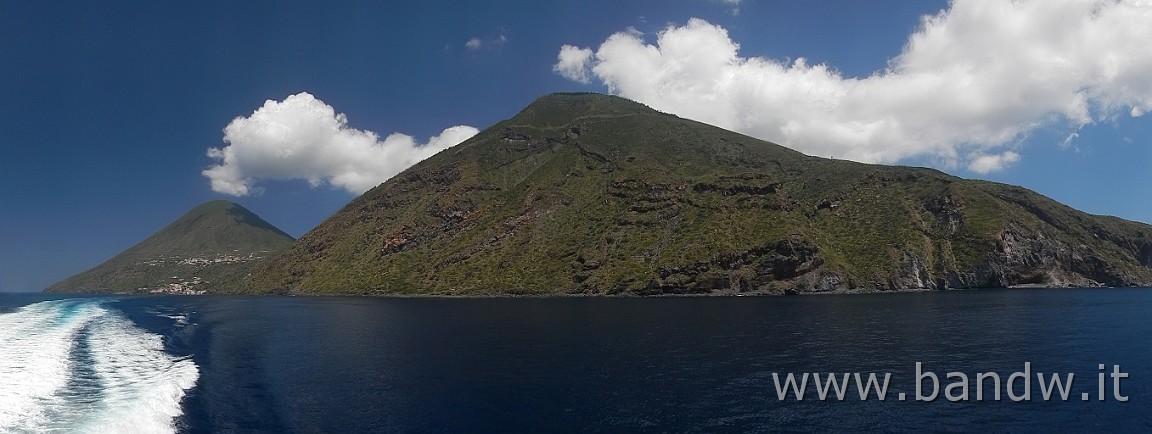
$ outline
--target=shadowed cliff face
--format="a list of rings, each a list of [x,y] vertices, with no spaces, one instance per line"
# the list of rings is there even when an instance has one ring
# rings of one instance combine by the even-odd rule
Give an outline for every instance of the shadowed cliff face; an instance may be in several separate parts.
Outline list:
[[[198,206],[143,241],[98,266],[54,284],[48,288],[49,292],[124,293],[184,293],[233,292],[239,290],[237,286],[247,274],[253,263],[292,243],[293,238],[239,205],[223,200],[208,202]]]
[[[539,99],[516,116],[417,165],[359,197],[280,254],[257,266],[243,288],[254,292],[494,294],[518,293],[613,294],[856,291],[1034,285],[1152,285],[1152,226],[1113,218],[1087,215],[1019,187],[956,178],[931,169],[871,165],[812,157],[763,141],[655,111],[623,98],[591,94],[556,94]]]

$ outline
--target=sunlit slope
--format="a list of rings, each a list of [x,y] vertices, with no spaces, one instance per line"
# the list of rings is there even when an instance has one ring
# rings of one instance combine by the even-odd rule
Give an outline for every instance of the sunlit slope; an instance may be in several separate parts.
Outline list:
[[[415,166],[356,199],[282,253],[258,265],[241,289],[251,292],[477,294],[622,294],[843,291],[1043,285],[1152,285],[1152,226],[1082,213],[1023,188],[958,178],[930,169],[873,165],[813,157],[764,141],[656,111],[627,99],[594,94],[555,94],[541,98],[513,117]]]

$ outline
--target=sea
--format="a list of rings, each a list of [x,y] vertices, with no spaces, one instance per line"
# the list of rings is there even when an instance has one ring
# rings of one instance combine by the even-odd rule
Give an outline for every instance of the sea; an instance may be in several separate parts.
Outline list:
[[[1006,432],[1152,432],[1152,289],[1094,289],[984,290],[809,296],[662,298],[412,298],[177,296],[71,296],[36,294],[0,294],[0,433],[155,433],[596,432]],[[886,375],[884,398],[877,393]]]

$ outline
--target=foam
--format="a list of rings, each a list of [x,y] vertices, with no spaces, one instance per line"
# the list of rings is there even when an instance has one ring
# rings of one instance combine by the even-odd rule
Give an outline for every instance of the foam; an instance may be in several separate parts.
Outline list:
[[[0,386],[0,432],[32,432],[49,425],[49,411],[67,404],[57,393],[68,383],[71,370],[68,357],[73,344],[73,337],[95,311],[95,306],[86,308],[64,301],[40,303],[22,308],[12,313],[0,314]]]
[[[161,336],[143,330],[113,310],[103,306],[107,300],[72,299],[37,303],[0,316],[0,402],[0,432],[62,432],[95,433],[175,432],[174,419],[181,414],[181,401],[187,390],[195,385],[200,372],[191,359],[175,357],[165,352]],[[73,352],[82,350],[86,366],[76,366]],[[89,373],[88,378],[78,378],[79,373]],[[77,347],[83,339],[85,346]]]

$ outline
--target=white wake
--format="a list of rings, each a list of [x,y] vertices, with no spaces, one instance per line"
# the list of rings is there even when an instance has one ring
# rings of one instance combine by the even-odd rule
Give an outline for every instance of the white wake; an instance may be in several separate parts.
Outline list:
[[[7,313],[0,313],[0,433],[168,433],[176,431],[175,420],[181,413],[181,401],[187,391],[195,385],[200,372],[191,359],[172,356],[164,351],[162,337],[138,327],[112,309],[102,306],[107,300],[71,299],[35,303]]]

